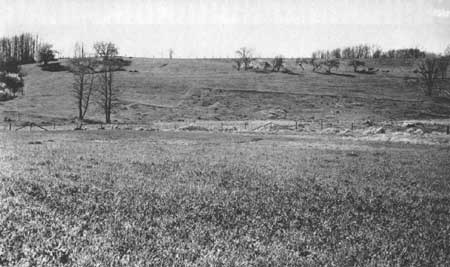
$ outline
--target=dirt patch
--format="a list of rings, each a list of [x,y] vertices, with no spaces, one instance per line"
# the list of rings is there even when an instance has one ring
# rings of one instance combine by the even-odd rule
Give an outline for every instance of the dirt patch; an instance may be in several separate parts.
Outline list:
[[[286,119],[288,114],[288,111],[284,109],[280,108],[270,108],[272,109],[267,109],[258,111],[256,117],[258,119]]]
[[[193,125],[191,125],[189,126],[180,128],[180,130],[185,131],[209,131],[209,129],[205,127]]]

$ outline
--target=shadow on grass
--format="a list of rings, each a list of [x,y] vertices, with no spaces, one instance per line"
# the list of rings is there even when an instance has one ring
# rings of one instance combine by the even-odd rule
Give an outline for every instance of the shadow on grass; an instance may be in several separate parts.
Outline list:
[[[338,76],[347,77],[354,78],[357,76],[350,74],[346,74],[336,73],[328,72],[330,73],[324,72],[315,72],[315,73],[323,75],[329,75]]]
[[[372,75],[378,73],[379,70],[371,71],[362,70],[361,71],[357,71],[355,72],[359,74],[363,74]]]
[[[18,96],[14,95],[0,93],[0,102],[5,101],[7,101],[15,99]]]
[[[251,70],[255,73],[263,74],[280,73],[286,74],[290,75],[303,76],[303,74],[294,72],[289,70],[278,71],[277,73],[277,71],[267,70]]]
[[[66,66],[62,65],[58,62],[54,63],[49,63],[45,65],[40,65],[41,70],[45,71],[54,72],[68,71],[70,69]]]

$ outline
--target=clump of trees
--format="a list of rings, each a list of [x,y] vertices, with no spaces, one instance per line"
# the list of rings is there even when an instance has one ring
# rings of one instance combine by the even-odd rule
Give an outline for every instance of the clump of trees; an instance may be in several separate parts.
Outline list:
[[[19,91],[23,94],[24,82],[24,74],[20,66],[23,64],[34,63],[37,61],[42,62],[46,65],[50,61],[55,59],[56,51],[52,49],[52,45],[47,43],[39,43],[39,37],[30,33],[23,33],[23,34],[0,38],[0,88],[2,100],[6,100],[16,96]]]
[[[116,105],[118,98],[118,89],[114,84],[114,73],[130,63],[118,56],[118,49],[115,44],[108,42],[96,42],[93,47],[95,52],[93,56],[87,56],[83,45],[76,45],[75,50],[75,56],[70,61],[70,70],[73,75],[73,94],[78,112],[78,120],[83,121],[90,104],[93,99],[103,110],[105,117],[105,123],[111,123],[111,116],[113,109]]]
[[[326,73],[331,73],[331,71],[333,68],[337,70],[338,69],[340,65],[340,61],[337,59],[328,59],[330,60],[326,60],[323,64],[326,68]]]
[[[95,88],[96,76],[96,71],[97,61],[92,57],[88,57],[85,52],[83,44],[79,45],[77,44],[75,47],[75,53],[74,57],[70,61],[70,65],[69,69],[73,74],[73,79],[74,79],[72,92],[76,100],[77,107],[78,111],[78,120],[83,121],[89,106],[92,94]]]
[[[446,80],[446,73],[450,62],[448,57],[428,57],[418,62],[418,68],[417,72],[419,75],[419,79],[422,85],[422,87],[426,96],[432,96],[435,90],[439,85],[439,93],[441,93],[443,89],[449,89],[442,86],[445,86],[449,84]]]
[[[38,62],[43,62],[45,66],[46,64],[47,66],[48,62],[53,61],[56,59],[56,55],[55,57],[56,52],[57,51],[53,50],[53,45],[52,45],[48,43],[44,43],[42,44],[41,44],[38,50]]]
[[[113,73],[121,69],[125,64],[123,60],[118,57],[118,50],[116,46],[112,43],[108,42],[99,42],[94,45],[94,49],[96,53],[96,55],[100,60],[100,69],[99,73],[100,83],[99,98],[99,102],[103,108],[105,116],[105,122],[110,124],[111,120],[111,113],[114,105],[116,104],[118,91],[113,85]]]
[[[351,59],[359,59],[382,58],[422,58],[426,56],[426,52],[417,48],[399,49],[393,49],[386,51],[384,51],[376,45],[360,44],[361,45],[350,46],[342,48],[338,48],[331,50],[318,50],[312,53],[312,57],[315,58],[326,59],[333,58],[340,59],[338,58]]]
[[[313,72],[315,72],[320,69],[324,68],[326,73],[330,74],[333,68],[337,70],[340,66],[340,60],[335,58],[329,58],[325,59],[317,58],[312,58],[310,62],[310,63],[313,67]]]
[[[23,33],[23,34],[0,38],[0,59],[3,61],[12,59],[20,64],[34,63],[37,56],[39,45],[39,37],[30,33]]]
[[[0,81],[1,99],[6,100],[16,96],[17,92],[21,92],[23,96],[24,78],[23,80],[24,74],[21,70],[19,63],[16,59],[12,58],[8,58],[4,59],[0,59]]]
[[[279,72],[284,63],[284,57],[281,55],[276,56],[273,60],[272,66],[272,71]]]
[[[250,63],[251,62],[253,58],[253,54],[252,50],[246,47],[243,47],[241,48],[235,52],[237,56],[236,60],[235,58],[234,60],[236,64],[236,69],[239,70],[243,69],[248,71]]]
[[[358,68],[360,67],[364,67],[365,66],[365,62],[363,61],[354,59],[354,60],[349,61],[348,65],[353,67],[355,73],[358,72]]]

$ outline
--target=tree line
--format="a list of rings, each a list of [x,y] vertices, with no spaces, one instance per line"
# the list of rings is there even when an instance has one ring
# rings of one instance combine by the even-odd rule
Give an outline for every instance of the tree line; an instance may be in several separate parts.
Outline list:
[[[359,44],[361,45],[350,46],[342,48],[338,48],[330,50],[318,50],[313,52],[311,56],[313,58],[328,59],[332,58],[339,59],[354,59],[387,58],[403,58],[401,59],[410,58],[423,58],[427,56],[427,53],[417,48],[397,49],[393,49],[384,51],[379,47],[375,45]]]
[[[7,100],[15,97],[18,92],[23,92],[25,72],[24,74],[20,65],[38,62],[44,62],[44,66],[50,61],[55,60],[57,52],[53,49],[51,44],[45,43],[39,43],[39,37],[30,33],[21,33],[23,34],[0,38],[0,100]]]
[[[2,61],[14,60],[21,64],[35,63],[39,46],[39,39],[38,35],[34,35],[30,33],[23,33],[19,35],[15,35],[11,37],[4,37],[0,38],[0,56]]]

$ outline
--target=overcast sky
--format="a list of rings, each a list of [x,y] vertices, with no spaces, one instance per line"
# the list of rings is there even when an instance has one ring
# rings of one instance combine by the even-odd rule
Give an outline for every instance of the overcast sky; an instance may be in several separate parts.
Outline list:
[[[232,56],[235,50],[243,46],[251,47],[257,55],[267,57],[281,54],[288,57],[303,56],[310,56],[311,52],[318,49],[328,49],[361,43],[377,44],[385,49],[415,47],[441,53],[450,42],[450,0],[277,0],[118,0],[0,0],[0,36],[8,36],[24,32],[36,33],[44,40],[50,43],[64,55],[72,55],[75,42],[82,41],[88,46],[99,40],[114,42],[122,55],[149,57],[167,57],[170,47],[175,51],[175,57],[221,57]]]

